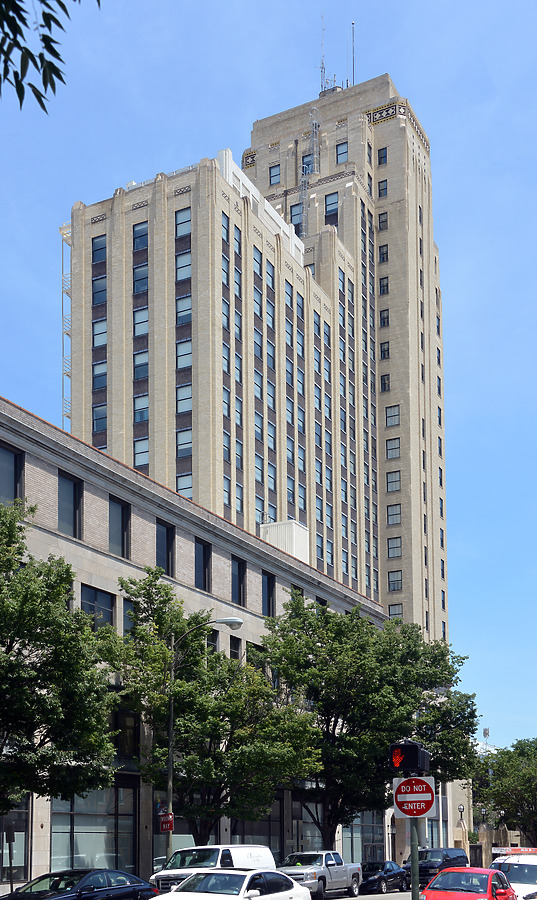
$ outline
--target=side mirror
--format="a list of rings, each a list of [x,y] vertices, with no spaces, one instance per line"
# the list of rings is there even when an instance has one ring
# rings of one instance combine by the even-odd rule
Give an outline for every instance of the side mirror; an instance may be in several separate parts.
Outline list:
[[[326,863],[326,867],[334,867],[335,865],[335,861],[333,860],[327,860]]]
[[[508,890],[504,888],[497,888],[494,895],[496,899],[497,900],[506,900],[509,894]]]
[[[261,894],[260,890],[256,889],[251,889],[246,891],[244,896],[249,900],[253,900],[261,895]]]

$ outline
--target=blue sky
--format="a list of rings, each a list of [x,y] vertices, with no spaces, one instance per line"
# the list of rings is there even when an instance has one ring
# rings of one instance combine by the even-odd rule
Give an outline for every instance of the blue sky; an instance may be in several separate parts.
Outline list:
[[[530,255],[535,251],[536,167],[535,44],[537,5],[531,0],[477,2],[473,0],[386,0],[374,3],[274,0],[270,3],[197,3],[167,0],[103,0],[100,12],[94,0],[73,7],[63,44],[67,86],[60,86],[46,117],[29,97],[23,111],[7,91],[0,101],[2,327],[0,331],[0,393],[46,419],[61,425],[61,243],[58,231],[76,200],[88,203],[110,196],[116,187],[169,172],[230,146],[237,163],[249,143],[252,121],[315,98],[319,92],[323,16],[326,71],[340,83],[352,78],[351,21],[355,21],[355,81],[363,81],[388,71],[402,96],[407,96],[431,141],[435,235],[440,251],[444,322],[445,397],[450,637],[455,652],[470,656],[463,669],[462,688],[476,692],[482,727],[490,728],[490,743],[502,746],[537,734],[536,707],[531,698],[535,654],[537,558],[531,535],[537,493],[532,476],[537,424],[533,417],[534,341],[537,319]]]

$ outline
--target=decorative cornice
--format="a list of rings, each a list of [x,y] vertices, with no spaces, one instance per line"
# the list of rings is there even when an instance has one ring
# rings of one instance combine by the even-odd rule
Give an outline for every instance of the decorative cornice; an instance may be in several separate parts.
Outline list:
[[[396,102],[390,104],[372,109],[366,112],[368,122],[372,125],[376,125],[382,122],[401,116],[406,117],[416,133],[420,141],[429,154],[430,151],[430,145],[414,114],[408,104]]]

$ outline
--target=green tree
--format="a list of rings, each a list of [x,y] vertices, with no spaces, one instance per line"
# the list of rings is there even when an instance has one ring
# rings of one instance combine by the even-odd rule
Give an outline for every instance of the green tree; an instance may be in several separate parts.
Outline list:
[[[69,19],[69,12],[66,3],[61,0],[34,0],[30,3],[19,0],[0,0],[0,93],[4,85],[8,84],[15,89],[21,108],[23,104],[27,85],[42,109],[46,112],[46,95],[49,90],[55,94],[57,81],[64,83],[63,73],[60,68],[63,61],[58,49],[59,43],[53,35],[59,31],[65,30],[61,20]],[[33,68],[41,82],[41,88],[28,80],[28,74]],[[99,6],[101,0],[95,0]]]
[[[207,843],[218,819],[224,815],[234,818],[259,819],[269,811],[278,787],[290,785],[293,779],[304,777],[315,768],[316,753],[312,750],[308,716],[283,698],[269,676],[261,670],[207,650],[206,640],[210,629],[203,625],[211,618],[207,612],[184,617],[182,603],[174,598],[171,588],[160,580],[161,570],[146,569],[146,577],[141,580],[121,581],[121,587],[133,605],[133,627],[126,641],[126,666],[124,670],[124,686],[127,696],[132,695],[153,733],[142,763],[144,777],[157,786],[164,787],[168,751],[169,701],[173,697],[174,745],[173,776],[176,812],[185,818],[196,844]],[[174,638],[174,653],[171,649],[172,634]]]
[[[522,831],[530,846],[537,847],[537,738],[517,740],[510,748],[491,753],[482,759],[482,766],[490,775],[490,781],[487,787],[485,778],[481,784],[480,800],[498,813],[499,809],[503,811],[502,820],[509,829]]]
[[[389,621],[381,631],[355,609],[350,615],[338,614],[325,607],[307,603],[296,592],[287,605],[283,615],[267,622],[269,634],[263,641],[266,663],[277,671],[293,693],[314,715],[322,768],[301,787],[301,802],[322,835],[323,847],[332,848],[338,824],[350,824],[360,811],[385,808],[389,799],[387,786],[393,776],[387,765],[388,747],[391,742],[406,737],[422,740],[431,751],[434,774],[442,780],[465,777],[473,754],[470,738],[476,727],[476,711],[473,697],[455,690],[462,659],[451,653],[445,642],[424,643],[418,625]],[[449,729],[450,740],[445,739],[442,729]]]
[[[109,690],[110,670],[104,660],[112,655],[114,636],[108,629],[101,629],[95,634],[87,616],[79,611],[70,613],[68,605],[72,597],[73,570],[63,559],[51,557],[45,561],[36,560],[27,553],[23,518],[34,511],[18,504],[10,507],[0,506],[0,813],[6,813],[27,792],[66,799],[109,785],[113,778],[114,748],[110,737],[109,716],[114,697]]]

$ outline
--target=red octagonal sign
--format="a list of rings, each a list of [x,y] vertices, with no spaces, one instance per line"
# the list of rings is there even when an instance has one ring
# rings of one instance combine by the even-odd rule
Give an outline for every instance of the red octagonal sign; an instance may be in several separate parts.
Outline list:
[[[393,784],[395,815],[407,817],[420,817],[434,814],[435,803],[434,778],[423,778],[415,776],[403,779],[394,779]]]

